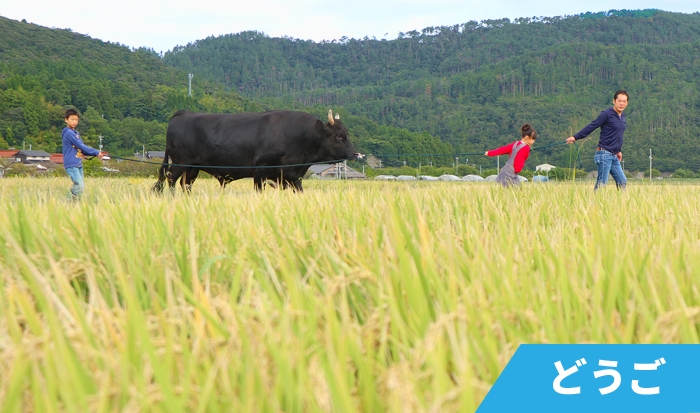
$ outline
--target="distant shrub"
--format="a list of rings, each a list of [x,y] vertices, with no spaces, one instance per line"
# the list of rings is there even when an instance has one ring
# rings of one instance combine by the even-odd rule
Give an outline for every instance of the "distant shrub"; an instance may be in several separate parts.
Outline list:
[[[698,178],[698,174],[694,172],[691,170],[679,168],[674,172],[672,176],[673,178],[686,179]]]

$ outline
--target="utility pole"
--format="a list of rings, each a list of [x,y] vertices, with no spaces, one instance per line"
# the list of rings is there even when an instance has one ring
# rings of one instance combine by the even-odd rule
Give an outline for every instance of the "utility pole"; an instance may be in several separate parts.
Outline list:
[[[102,151],[103,147],[102,140],[103,142],[103,136],[101,135],[99,135],[99,148],[100,152]]]
[[[146,156],[145,153],[145,144],[143,144],[142,149],[142,159],[144,162],[146,158],[144,157]]]
[[[500,171],[500,156],[497,156],[497,175]]]
[[[345,180],[347,180],[347,160],[345,160],[344,163],[344,168]]]
[[[190,72],[188,75],[189,80],[188,93],[188,94],[191,98],[192,95],[191,88],[191,84],[193,76],[192,72],[191,74]]]
[[[649,178],[650,176],[650,182],[652,182],[652,150],[650,147],[650,153],[649,157],[650,165],[649,174],[650,172]]]
[[[456,164],[455,171],[456,176],[458,173],[459,161],[459,157],[455,157],[455,166]]]

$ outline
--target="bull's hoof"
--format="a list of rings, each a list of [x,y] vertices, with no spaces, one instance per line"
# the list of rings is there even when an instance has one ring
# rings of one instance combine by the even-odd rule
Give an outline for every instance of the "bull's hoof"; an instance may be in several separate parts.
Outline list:
[[[151,191],[158,194],[162,194],[164,188],[164,184],[162,181],[158,181],[152,186]]]

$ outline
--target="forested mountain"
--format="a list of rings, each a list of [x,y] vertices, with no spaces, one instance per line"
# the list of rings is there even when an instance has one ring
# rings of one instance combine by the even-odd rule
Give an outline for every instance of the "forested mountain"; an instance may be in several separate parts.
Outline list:
[[[270,38],[262,33],[250,31],[204,39],[185,46],[179,46],[164,55],[164,61],[170,65],[211,77],[226,85],[252,95],[266,96],[317,88],[376,85],[380,86],[399,81],[410,81],[424,77],[453,75],[509,59],[523,57],[526,53],[562,45],[588,42],[607,46],[614,45],[649,44],[664,45],[694,42],[700,40],[700,16],[646,10],[632,12],[626,11],[575,16],[532,19],[471,21],[460,25],[433,27],[401,33],[397,40],[357,39],[344,38],[320,43],[292,38]]]
[[[610,104],[613,92],[622,87],[630,92],[625,151],[626,169],[637,170],[648,168],[648,148],[654,148],[654,166],[664,171],[700,168],[700,88],[700,15],[645,10],[582,14],[577,16],[491,20],[409,31],[392,40],[363,38],[317,42],[288,38],[271,38],[260,32],[247,32],[204,39],[175,49],[162,56],[149,49],[132,49],[69,31],[0,18],[0,147],[31,145],[36,149],[55,150],[59,146],[65,106],[75,106],[84,114],[79,128],[88,142],[94,145],[98,135],[103,134],[108,151],[125,156],[139,150],[144,143],[151,150],[163,149],[168,116],[180,109],[230,113],[276,109],[306,110],[323,119],[329,107],[340,112],[359,151],[375,154],[400,154],[404,156],[384,159],[387,165],[427,163],[450,164],[452,157],[431,158],[412,154],[479,152],[514,140],[521,123],[530,122],[540,132],[537,146],[562,140],[585,125]],[[561,166],[571,166],[571,148],[560,146],[536,152],[527,167],[546,161]],[[596,143],[585,143],[581,156],[585,169],[593,169],[592,152]],[[470,156],[470,164],[490,165],[494,160]],[[192,98],[187,94],[187,73],[194,73]]]
[[[224,87],[197,74],[193,86],[192,97],[188,96],[186,71],[167,66],[153,50],[143,49],[134,50],[122,45],[105,42],[68,30],[50,29],[23,22],[0,18],[0,149],[9,147],[43,149],[51,152],[60,150],[60,131],[64,126],[63,115],[66,107],[75,106],[83,113],[79,129],[87,142],[95,146],[99,135],[103,135],[106,149],[115,154],[128,155],[141,150],[143,144],[150,150],[163,150],[168,118],[179,109],[207,112],[232,113],[280,108],[274,104],[256,103],[234,91],[226,91]],[[363,139],[371,135],[375,141],[385,142],[383,147],[392,150],[406,146],[406,151],[451,152],[451,146],[430,135],[390,126],[383,126],[362,117],[350,116],[349,129],[361,149]],[[303,108],[324,119],[328,107],[318,106]],[[348,113],[341,110],[345,120]]]
[[[206,83],[197,90],[198,99],[187,98],[187,74],[164,65],[154,52],[145,49],[133,50],[121,45],[107,43],[67,30],[50,29],[0,17],[0,138],[0,146],[29,147],[53,152],[60,147],[60,131],[65,125],[63,119],[64,107],[70,105],[77,107],[84,115],[79,128],[88,142],[95,144],[97,135],[104,134],[107,149],[116,153],[133,154],[135,149],[145,144],[152,149],[162,149],[164,142],[166,121],[170,115],[179,109],[240,111],[260,108],[236,93],[224,92],[221,87],[212,87]]]
[[[459,152],[473,152],[512,141],[520,123],[531,122],[541,133],[541,144],[561,140],[582,127],[610,104],[613,92],[622,87],[631,93],[625,151],[628,169],[644,169],[648,164],[648,149],[654,147],[655,166],[670,171],[680,168],[700,169],[699,121],[700,97],[700,12],[690,15],[653,10],[621,11],[554,18],[490,20],[402,33],[397,40],[343,39],[319,43],[290,38],[272,38],[255,31],[204,39],[166,53],[163,59],[166,64],[201,75],[259,101],[278,106],[297,107],[342,105],[349,113],[366,117],[384,125],[403,127],[415,132],[427,132],[452,145]],[[569,162],[570,153],[557,147],[541,155],[561,165]],[[583,150],[584,167],[593,170],[591,147]],[[381,153],[381,145],[367,145]]]

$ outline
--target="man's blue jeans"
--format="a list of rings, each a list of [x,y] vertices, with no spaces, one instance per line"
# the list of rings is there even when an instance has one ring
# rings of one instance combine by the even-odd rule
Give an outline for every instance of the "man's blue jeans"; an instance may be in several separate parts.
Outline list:
[[[73,182],[73,186],[70,191],[72,199],[80,199],[82,194],[84,190],[84,172],[82,167],[68,167],[70,168],[65,168],[67,173]]]
[[[595,187],[596,191],[601,186],[607,184],[608,179],[608,175],[611,175],[615,181],[618,189],[625,189],[626,187],[627,180],[621,167],[621,165],[616,155],[606,150],[598,150],[595,155],[594,160],[598,167],[598,175]]]

